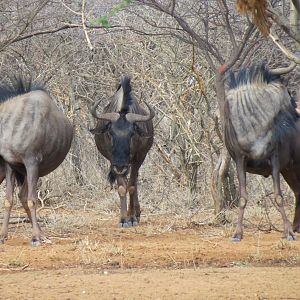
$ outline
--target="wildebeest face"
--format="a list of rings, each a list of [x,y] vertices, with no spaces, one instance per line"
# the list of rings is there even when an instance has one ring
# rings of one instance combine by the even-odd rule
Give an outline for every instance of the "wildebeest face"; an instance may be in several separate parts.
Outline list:
[[[131,123],[126,120],[125,116],[121,115],[119,119],[115,122],[111,122],[106,126],[106,130],[110,137],[111,141],[112,156],[111,159],[112,170],[115,174],[120,175],[126,175],[128,172],[131,160],[134,154],[132,150],[133,148],[133,138],[135,134],[140,134],[140,131],[136,128],[138,128],[135,123]]]
[[[128,102],[122,109],[120,112],[110,111],[100,114],[97,113],[96,109],[100,102],[100,99],[90,107],[90,111],[95,118],[106,122],[104,126],[96,128],[96,130],[90,131],[96,134],[104,134],[104,139],[102,145],[98,148],[106,148],[107,152],[106,156],[110,161],[112,166],[111,171],[118,175],[126,175],[129,170],[130,162],[135,158],[135,154],[140,150],[139,140],[139,136],[145,137],[149,137],[149,133],[141,129],[146,126],[141,126],[137,125],[146,122],[151,121],[155,114],[153,109],[145,102],[146,106],[148,107],[149,113],[147,114],[141,111],[141,113],[131,112],[128,108]],[[107,139],[108,134],[111,140]],[[151,132],[150,136],[152,136]]]

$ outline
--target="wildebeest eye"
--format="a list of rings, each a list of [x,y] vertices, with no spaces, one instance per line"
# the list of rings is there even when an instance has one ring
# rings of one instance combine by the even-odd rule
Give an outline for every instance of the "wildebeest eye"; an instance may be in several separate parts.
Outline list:
[[[140,127],[136,124],[134,124],[134,130],[139,136],[144,137],[149,137],[145,131]]]
[[[109,132],[109,131],[111,127],[111,123],[110,122],[100,127],[99,131],[100,133],[104,133]]]

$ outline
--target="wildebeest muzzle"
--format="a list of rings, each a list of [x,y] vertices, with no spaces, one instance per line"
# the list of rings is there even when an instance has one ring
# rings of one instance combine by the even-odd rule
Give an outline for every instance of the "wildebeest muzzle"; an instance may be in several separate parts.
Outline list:
[[[112,170],[114,174],[115,172],[115,175],[124,176],[126,176],[129,172],[130,166],[128,165],[112,165]]]

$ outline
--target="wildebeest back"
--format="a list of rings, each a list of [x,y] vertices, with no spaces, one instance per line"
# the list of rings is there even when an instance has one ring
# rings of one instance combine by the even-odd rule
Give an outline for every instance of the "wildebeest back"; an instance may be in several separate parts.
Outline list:
[[[231,89],[227,92],[225,121],[227,124],[227,128],[231,127],[231,135],[234,135],[240,148],[252,158],[262,158],[279,141],[282,135],[287,134],[293,129],[296,117],[295,109],[291,103],[291,98],[286,87],[281,81],[279,77],[271,77],[265,67],[257,66],[240,73],[237,78],[233,78],[234,84],[231,83]]]
[[[22,164],[25,156],[39,161],[39,176],[43,176],[49,173],[59,165],[65,157],[70,148],[73,135],[73,131],[72,126],[69,121],[57,107],[45,90],[36,90],[28,93],[11,98],[0,104],[0,154],[4,160],[12,165]]]

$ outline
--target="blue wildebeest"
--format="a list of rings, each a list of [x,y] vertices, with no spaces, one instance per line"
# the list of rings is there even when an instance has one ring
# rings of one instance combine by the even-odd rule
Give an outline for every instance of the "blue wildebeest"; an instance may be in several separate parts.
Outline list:
[[[4,218],[0,238],[1,242],[4,242],[8,235],[8,227],[10,214],[13,202],[13,193],[16,179],[21,186],[19,194],[20,200],[32,224],[33,235],[31,243],[35,246],[40,245],[42,238],[42,233],[37,221],[36,211],[37,201],[37,184],[39,177],[44,176],[48,174],[59,166],[64,159],[70,148],[73,135],[73,129],[68,119],[57,107],[49,95],[42,86],[35,86],[31,84],[31,80],[27,80],[24,78],[19,78],[14,82],[13,86],[0,86],[0,183],[6,178],[6,198],[4,202]]]
[[[147,104],[149,112],[143,109],[132,95],[131,90],[130,78],[124,76],[119,87],[109,103],[104,109],[101,115],[96,110],[101,100],[94,103],[90,109],[93,116],[98,119],[97,127],[92,131],[95,135],[95,142],[97,147],[101,154],[109,160],[111,164],[109,175],[108,177],[111,185],[117,180],[118,192],[121,204],[120,211],[120,227],[136,226],[140,219],[140,206],[138,198],[137,181],[139,169],[153,143],[153,125],[152,120],[155,114],[152,108]],[[126,198],[127,190],[130,198],[129,207],[127,213],[127,202]],[[127,181],[127,176],[130,172],[129,181]]]
[[[275,201],[274,202],[282,217],[284,230],[283,237],[295,239],[295,231],[300,232],[300,122],[295,103],[278,73],[262,64],[241,70],[235,77],[232,73],[224,107],[225,143],[230,154],[236,163],[240,193],[238,223],[232,240],[239,241],[243,238],[243,220],[244,210],[248,200],[246,189],[246,172],[262,175],[266,177],[272,174]],[[280,172],[295,194],[296,204],[294,222],[292,227],[285,213],[282,194],[280,187]]]

